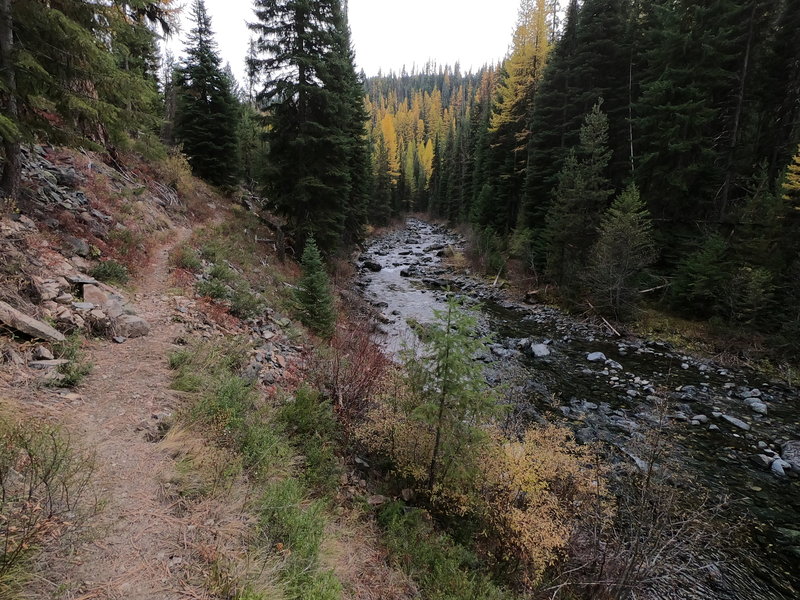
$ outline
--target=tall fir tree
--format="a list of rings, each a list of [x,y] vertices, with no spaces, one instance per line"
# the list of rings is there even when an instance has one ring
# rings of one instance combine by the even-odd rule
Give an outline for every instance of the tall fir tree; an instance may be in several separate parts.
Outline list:
[[[176,117],[174,133],[176,141],[181,143],[195,174],[215,185],[232,186],[239,180],[240,171],[237,134],[239,115],[238,101],[233,94],[234,83],[220,66],[220,61],[204,0],[193,0],[191,16],[194,25],[187,39],[186,58],[176,71]]]
[[[599,101],[586,117],[580,130],[578,147],[572,149],[559,175],[559,182],[554,194],[553,204],[547,215],[544,237],[547,247],[547,270],[549,275],[567,291],[575,291],[581,272],[586,264],[588,253],[597,236],[597,230],[613,190],[606,175],[606,170],[611,157],[611,152],[608,147],[608,118],[601,110]]]
[[[655,263],[656,253],[652,232],[652,221],[635,185],[631,184],[617,197],[603,216],[598,232],[598,238],[590,253],[588,267],[585,272],[584,280],[596,308],[619,319],[629,317],[639,302],[639,286],[643,280],[646,268]]]
[[[346,19],[339,0],[256,0],[257,21],[249,25],[256,35],[257,58],[251,61],[252,68],[264,76],[266,84],[257,96],[267,114],[269,153],[269,167],[265,179],[267,194],[286,217],[295,237],[296,246],[301,246],[306,238],[313,235],[323,252],[334,252],[345,240],[358,238],[363,222],[369,165],[363,139],[364,112],[358,107],[364,92],[358,94],[358,79],[355,73]]]

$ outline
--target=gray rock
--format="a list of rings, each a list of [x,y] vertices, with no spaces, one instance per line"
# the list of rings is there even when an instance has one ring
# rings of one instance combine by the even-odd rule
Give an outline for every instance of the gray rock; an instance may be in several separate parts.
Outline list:
[[[120,344],[124,343],[127,339],[126,337],[120,336],[114,336],[112,339],[115,343]]]
[[[607,367],[613,370],[622,370],[623,368],[621,364],[613,360],[609,359],[608,358],[605,362],[605,363]]]
[[[69,361],[65,359],[56,359],[52,360],[45,360],[33,361],[27,364],[30,368],[41,370],[45,370],[59,367],[64,365],[68,363]]]
[[[382,266],[376,262],[369,260],[365,261],[362,266],[367,269],[373,272],[378,272],[382,270]]]
[[[750,409],[759,414],[766,415],[768,411],[767,405],[762,402],[754,402],[750,404]]]
[[[532,354],[536,357],[543,357],[547,356],[551,354],[551,350],[547,345],[543,344],[533,344],[530,348]]]
[[[791,469],[791,464],[788,462],[780,458],[774,460],[771,464],[770,468],[773,473],[779,476],[784,477],[786,476],[785,469]]]
[[[86,240],[74,237],[75,236],[67,236],[65,239],[66,244],[73,253],[84,258],[89,256],[91,252],[90,244]]]
[[[109,295],[94,284],[88,284],[83,286],[83,297],[85,302],[91,303],[97,306],[104,306],[106,302],[110,299]]]
[[[773,459],[763,454],[750,455],[750,461],[758,467],[766,469],[770,467],[773,461]]]
[[[149,324],[143,318],[133,315],[124,314],[113,320],[113,328],[116,335],[128,338],[135,338],[148,335],[150,330]]]
[[[29,336],[35,338],[53,342],[61,342],[65,340],[64,335],[50,326],[27,315],[16,309],[4,302],[0,301],[0,321],[8,326]]]
[[[43,346],[39,345],[34,348],[33,353],[33,357],[37,360],[53,360],[54,356],[52,352],[47,348]]]
[[[72,305],[73,308],[80,311],[89,311],[95,308],[95,304],[88,302],[73,302]]]
[[[719,431],[719,427],[715,424],[712,424],[708,426],[708,431]]]
[[[96,285],[99,283],[95,279],[88,276],[84,274],[80,274],[75,275],[71,275],[66,277],[67,281],[75,285],[84,285],[91,284]]]
[[[586,360],[590,362],[603,362],[606,360],[606,356],[601,352],[592,352],[587,355]]]
[[[743,398],[749,398],[760,397],[761,395],[761,391],[756,388],[742,393],[741,396]]]
[[[709,419],[708,418],[705,414],[700,414],[692,416],[692,421],[696,421],[703,424],[707,423]]]
[[[731,424],[743,430],[748,431],[751,429],[750,425],[742,420],[732,416],[723,414],[721,417]]]
[[[793,470],[800,471],[800,441],[786,441],[781,448],[781,455],[782,459],[788,462],[792,465]]]

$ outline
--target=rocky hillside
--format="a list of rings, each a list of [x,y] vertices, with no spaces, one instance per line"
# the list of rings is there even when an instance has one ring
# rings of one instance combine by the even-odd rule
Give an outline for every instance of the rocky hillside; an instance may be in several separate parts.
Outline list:
[[[330,590],[316,597],[403,598],[413,593],[413,583],[388,565],[373,522],[354,518],[355,506],[369,495],[363,478],[345,468],[334,455],[325,455],[337,474],[331,495],[343,485],[349,500],[332,514],[305,476],[314,463],[302,458],[304,439],[283,415],[292,409],[291,396],[308,374],[315,340],[289,317],[289,296],[298,268],[275,255],[275,221],[222,197],[169,161],[153,166],[129,158],[125,167],[107,157],[70,150],[37,147],[25,153],[24,189],[18,210],[0,223],[0,433],[8,444],[0,455],[3,528],[9,535],[0,567],[0,598],[279,598],[321,585]],[[266,497],[289,493],[298,503],[289,523],[269,512]],[[39,462],[53,467],[45,472],[34,468]]]

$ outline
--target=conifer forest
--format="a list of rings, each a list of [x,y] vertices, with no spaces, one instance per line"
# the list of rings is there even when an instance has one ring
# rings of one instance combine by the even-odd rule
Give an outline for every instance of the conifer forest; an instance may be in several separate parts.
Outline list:
[[[410,60],[371,69],[367,33],[395,34],[422,4],[329,0],[0,0],[0,600],[179,600],[789,600],[800,591],[800,0],[433,0],[400,49]],[[492,35],[490,17],[511,1],[504,51],[477,64],[434,54],[419,62],[417,49],[480,46]],[[442,41],[420,33],[443,5],[452,18],[436,23]]]

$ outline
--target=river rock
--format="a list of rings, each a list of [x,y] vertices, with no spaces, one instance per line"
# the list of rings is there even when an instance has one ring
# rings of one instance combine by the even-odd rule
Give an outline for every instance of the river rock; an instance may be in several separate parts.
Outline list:
[[[378,272],[382,270],[382,266],[378,263],[374,261],[368,260],[363,262],[363,267],[373,272]]]
[[[765,415],[769,412],[766,404],[762,402],[754,402],[750,404],[750,409],[759,414]]]
[[[732,416],[723,414],[722,418],[731,424],[743,430],[748,431],[751,429],[750,425],[742,420]]]
[[[709,419],[708,418],[705,414],[698,414],[693,416],[692,415],[691,421],[696,421],[703,424],[707,423]]]
[[[592,352],[587,355],[586,360],[590,362],[606,362],[606,356],[601,352]]]
[[[551,355],[551,350],[547,345],[543,344],[533,344],[530,348],[532,354],[536,357],[545,357]]]
[[[781,450],[781,456],[783,460],[789,462],[794,470],[800,471],[800,441],[788,441],[783,444]]]
[[[759,389],[755,388],[744,392],[740,395],[743,399],[760,397],[761,396],[761,392]]]
[[[756,454],[750,456],[750,461],[758,467],[766,469],[770,467],[774,459],[763,454]]]
[[[780,458],[776,458],[771,464],[770,468],[773,473],[781,477],[785,477],[786,475],[785,470],[791,469],[791,464],[788,462]]]

